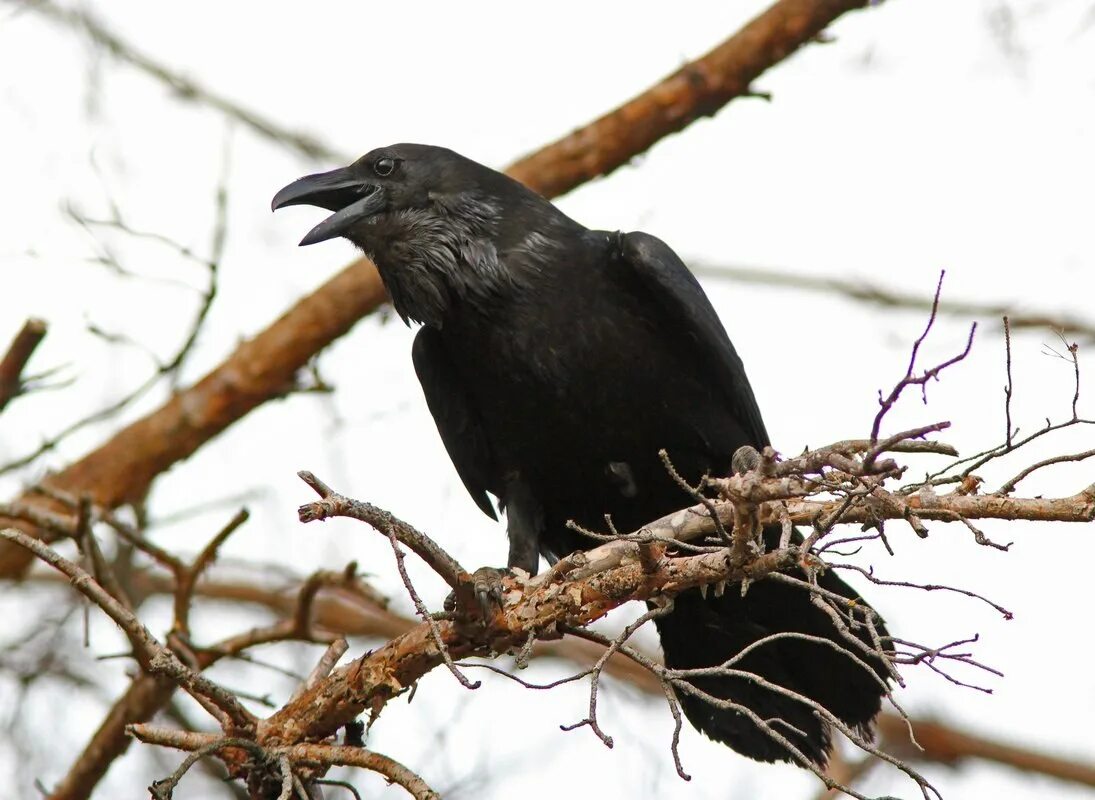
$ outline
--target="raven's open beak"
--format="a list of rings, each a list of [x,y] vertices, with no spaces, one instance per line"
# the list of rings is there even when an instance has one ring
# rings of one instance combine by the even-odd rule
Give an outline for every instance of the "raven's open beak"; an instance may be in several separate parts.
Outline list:
[[[300,246],[310,245],[343,235],[356,222],[382,211],[386,204],[385,192],[381,186],[363,179],[352,166],[303,177],[284,187],[273,198],[270,209],[275,210],[286,206],[305,204],[324,208],[335,213],[314,227],[300,242]]]

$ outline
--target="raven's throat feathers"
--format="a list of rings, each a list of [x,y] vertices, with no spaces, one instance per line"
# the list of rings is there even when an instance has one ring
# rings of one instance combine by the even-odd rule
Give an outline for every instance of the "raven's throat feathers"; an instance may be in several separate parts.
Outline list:
[[[514,286],[514,276],[503,263],[494,243],[499,220],[500,208],[489,199],[465,193],[456,196],[434,197],[428,206],[395,210],[379,217],[354,231],[354,241],[374,259],[397,312],[405,322],[410,320],[440,328],[448,313],[460,305],[485,303]]]

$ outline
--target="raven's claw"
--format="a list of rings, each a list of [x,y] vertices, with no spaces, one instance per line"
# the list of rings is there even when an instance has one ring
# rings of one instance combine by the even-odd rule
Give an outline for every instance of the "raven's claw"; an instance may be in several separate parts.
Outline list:
[[[510,570],[491,567],[481,567],[470,575],[470,586],[475,602],[475,607],[483,624],[488,625],[495,615],[501,608],[503,599],[503,578],[513,574]],[[454,591],[449,594],[444,603],[445,610],[451,612],[457,611],[459,607],[458,594]],[[464,608],[465,614],[472,609]]]
[[[502,579],[508,572],[490,567],[481,567],[472,574],[474,592],[483,623],[487,624],[501,608],[503,593]]]

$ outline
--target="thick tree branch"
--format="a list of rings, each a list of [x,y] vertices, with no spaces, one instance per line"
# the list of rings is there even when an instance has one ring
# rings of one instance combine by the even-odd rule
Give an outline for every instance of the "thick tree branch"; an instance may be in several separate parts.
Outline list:
[[[1095,786],[1095,771],[1088,765],[974,735],[936,720],[912,719],[913,734],[924,750],[914,749],[909,742],[907,723],[897,715],[885,713],[879,717],[878,728],[885,748],[911,759],[955,763],[964,759],[984,760],[1085,785]],[[125,734],[126,724],[149,721],[175,690],[175,686],[141,675],[115,705],[79,761],[50,795],[51,800],[82,800],[90,795],[85,791],[72,789],[73,785],[95,785],[112,758],[92,759],[86,756],[101,750],[119,756],[133,739]],[[388,640],[400,636],[417,627],[418,621],[380,607],[330,593],[315,600],[315,624],[340,634]],[[291,614],[295,606],[294,595],[245,581],[208,580],[198,585],[195,595],[213,600],[256,604],[277,613]],[[569,660],[585,669],[595,664],[605,651],[603,646],[588,640],[569,637],[555,641],[537,641],[532,651],[535,658],[554,657]],[[610,657],[603,671],[653,697],[662,698],[663,686],[653,673],[618,651]],[[171,578],[143,571],[133,578],[138,593],[172,595],[175,589]],[[32,578],[51,580],[53,573],[35,573]],[[99,772],[84,774],[88,765],[101,767]],[[842,783],[850,782],[837,775]]]
[[[968,518],[1044,518],[1048,515],[1080,522],[1095,519],[1095,485],[1071,498],[1052,499],[970,495],[959,492],[939,496],[928,490],[906,498],[883,489],[883,482],[904,472],[892,459],[879,457],[882,448],[900,450],[901,437],[912,438],[947,427],[939,422],[879,442],[844,442],[781,461],[770,448],[753,460],[757,466],[747,472],[713,482],[723,499],[676,512],[593,550],[564,559],[545,575],[526,582],[511,580],[506,586],[519,598],[494,617],[487,635],[474,635],[458,620],[419,626],[374,652],[337,671],[312,691],[296,698],[260,725],[259,739],[279,742],[323,739],[366,710],[376,715],[386,703],[444,660],[524,648],[530,637],[553,638],[561,628],[572,629],[584,626],[628,600],[648,600],[695,586],[758,580],[786,569],[823,567],[809,550],[791,546],[751,557],[732,548],[707,546],[697,555],[666,558],[645,552],[646,543],[692,540],[715,533],[717,516],[729,528],[746,517],[760,524],[776,524],[785,519],[813,523],[822,518],[832,521],[803,544],[807,549],[837,522],[863,521],[876,525],[887,519],[907,521],[919,534],[924,525],[915,517],[963,522],[970,528]],[[928,651],[915,644],[893,641],[911,652],[898,650],[897,660],[919,664]],[[847,602],[819,591],[806,581],[774,575],[801,584],[804,591],[816,591],[818,604]],[[932,658],[947,657],[947,647],[931,650]],[[827,491],[843,499],[810,499]],[[979,667],[964,654],[951,657]]]
[[[665,561],[655,573],[647,573],[637,561],[578,580],[542,585],[521,593],[521,599],[495,616],[486,638],[471,637],[466,626],[447,620],[437,622],[443,644],[455,660],[475,655],[485,656],[521,647],[532,633],[554,639],[554,629],[560,624],[576,627],[588,624],[624,602],[642,600],[721,580],[759,579],[770,572],[793,565],[791,554],[776,553],[761,557],[744,568],[731,568],[723,551]],[[388,701],[405,690],[426,673],[444,662],[432,638],[429,626],[423,623],[397,639],[335,671],[330,677],[259,724],[259,741],[284,742],[324,739],[367,710],[376,715]]]
[[[626,537],[568,561],[569,572],[555,569],[545,578],[525,583],[510,580],[504,612],[496,616],[489,631],[468,627],[459,621],[435,621],[408,629],[406,621],[396,621],[406,632],[380,649],[322,678],[308,681],[288,704],[255,729],[255,745],[265,748],[323,739],[367,710],[374,714],[444,659],[443,649],[452,658],[523,650],[531,637],[556,638],[561,630],[575,630],[629,599],[651,599],[693,586],[762,579],[773,571],[798,567],[803,559],[813,558],[794,547],[761,555],[744,564],[736,563],[722,547],[698,555],[668,559],[645,552],[643,542],[654,537],[692,539],[714,530],[708,506],[701,504],[651,524]],[[878,471],[894,477],[902,471],[888,459],[875,459],[869,471],[858,453],[875,452],[868,441],[850,441],[777,462],[769,450],[759,459],[755,470],[720,482],[724,495],[733,501],[718,500],[717,514],[733,502],[758,505],[792,503],[803,493],[818,492],[820,483],[833,486],[833,463],[839,464],[849,480],[870,481]],[[952,519],[962,515],[949,505],[955,502],[969,514],[1014,513],[1026,499],[956,494],[937,496],[934,510],[947,511]],[[906,512],[884,503],[874,510],[875,518],[903,518]],[[1089,507],[1083,518],[1093,516],[1094,486],[1084,498]],[[603,558],[597,551],[616,550],[616,558]],[[937,648],[933,657],[946,657],[945,648]],[[900,441],[889,444],[895,452],[903,449]],[[698,519],[707,521],[705,527],[693,524]],[[329,662],[317,674],[327,673]],[[337,496],[327,488],[328,499]]]

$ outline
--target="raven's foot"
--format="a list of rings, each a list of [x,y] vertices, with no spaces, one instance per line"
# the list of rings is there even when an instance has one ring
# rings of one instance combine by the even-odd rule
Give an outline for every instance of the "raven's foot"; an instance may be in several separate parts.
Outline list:
[[[494,614],[501,610],[503,597],[503,577],[513,574],[506,570],[502,570],[489,567],[481,567],[472,574],[472,585],[477,604],[484,623],[488,623],[493,618]]]
[[[502,609],[504,588],[502,580],[506,577],[513,577],[514,573],[510,570],[490,567],[481,567],[471,574],[466,588],[471,591],[453,591],[447,597],[444,604],[445,611],[466,613],[472,609],[467,608],[467,601],[471,599],[483,625],[489,625],[493,617]]]

